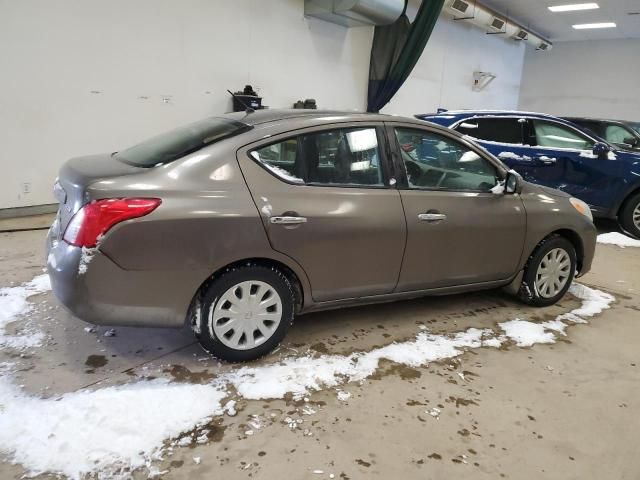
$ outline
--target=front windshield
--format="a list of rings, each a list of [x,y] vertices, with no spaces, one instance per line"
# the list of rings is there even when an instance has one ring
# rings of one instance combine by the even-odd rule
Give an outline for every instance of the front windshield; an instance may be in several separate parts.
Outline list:
[[[157,136],[124,150],[114,154],[115,158],[130,165],[146,168],[157,166],[171,162],[219,141],[236,135],[253,128],[249,125],[233,120],[217,117],[213,117],[198,121]]]

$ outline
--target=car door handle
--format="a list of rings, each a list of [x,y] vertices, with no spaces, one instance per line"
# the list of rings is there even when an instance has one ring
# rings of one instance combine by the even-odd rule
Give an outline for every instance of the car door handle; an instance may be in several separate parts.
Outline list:
[[[445,220],[448,216],[446,214],[438,213],[424,213],[418,215],[419,220],[422,221],[433,222]]]
[[[555,157],[539,156],[536,158],[543,163],[548,165],[553,164],[557,162],[557,160]]]
[[[285,225],[296,224],[307,223],[307,217],[289,216],[275,216],[270,218],[270,223],[275,224],[281,224]]]

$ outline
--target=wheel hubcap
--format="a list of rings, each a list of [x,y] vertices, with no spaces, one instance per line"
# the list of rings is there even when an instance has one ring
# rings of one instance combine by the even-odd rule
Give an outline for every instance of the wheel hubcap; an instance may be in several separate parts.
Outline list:
[[[632,215],[633,222],[636,228],[640,230],[640,203],[638,203],[635,208]]]
[[[282,301],[275,289],[265,282],[257,281],[245,281],[237,284],[226,291],[218,300],[209,313],[209,327],[212,332],[225,346],[237,350],[246,350],[254,348],[262,344],[270,338],[278,328],[282,315]]]
[[[570,276],[571,262],[569,254],[563,248],[557,248],[548,252],[541,261],[536,274],[535,286],[538,294],[545,298],[550,298],[556,296],[565,286]]]

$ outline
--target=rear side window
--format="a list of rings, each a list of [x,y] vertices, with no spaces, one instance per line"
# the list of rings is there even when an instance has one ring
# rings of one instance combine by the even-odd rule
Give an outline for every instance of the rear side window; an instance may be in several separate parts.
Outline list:
[[[169,163],[222,140],[250,130],[252,126],[233,120],[216,117],[212,117],[187,125],[157,136],[115,154],[115,158],[130,165],[147,168]]]
[[[459,124],[455,129],[459,132],[481,140],[510,144],[523,144],[523,133],[524,123],[517,118],[508,118],[484,117],[467,120]]]
[[[560,148],[580,150],[589,150],[593,148],[594,144],[591,140],[580,132],[570,127],[558,123],[541,120],[532,120],[532,124],[536,141],[536,145],[541,147]]]
[[[291,183],[323,185],[383,186],[383,181],[378,140],[376,128],[364,128],[338,129],[301,135],[251,151],[251,156],[280,178]]]

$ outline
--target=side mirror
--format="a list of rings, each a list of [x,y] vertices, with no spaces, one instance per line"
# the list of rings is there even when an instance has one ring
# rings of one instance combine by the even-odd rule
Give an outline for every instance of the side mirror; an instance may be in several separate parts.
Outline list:
[[[505,181],[504,188],[504,194],[512,194],[519,193],[521,188],[521,179],[520,175],[515,172],[514,170],[510,170],[507,174]]]
[[[610,146],[607,144],[603,142],[598,142],[594,145],[593,150],[593,154],[600,158],[601,157],[606,157],[611,150]]]
[[[623,142],[626,144],[631,146],[634,147],[638,146],[639,141],[637,138],[633,137],[626,137]]]

